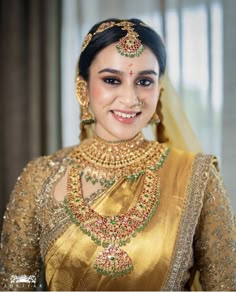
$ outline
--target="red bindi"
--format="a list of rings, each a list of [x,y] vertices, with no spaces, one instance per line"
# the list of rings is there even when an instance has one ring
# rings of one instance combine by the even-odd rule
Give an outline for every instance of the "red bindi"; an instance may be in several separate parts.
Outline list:
[[[132,70],[129,72],[130,77],[134,74]]]

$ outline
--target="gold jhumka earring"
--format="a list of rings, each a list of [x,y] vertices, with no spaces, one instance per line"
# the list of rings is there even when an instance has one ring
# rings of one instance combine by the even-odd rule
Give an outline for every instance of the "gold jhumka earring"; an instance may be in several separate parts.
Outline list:
[[[152,125],[161,123],[160,122],[160,118],[157,113],[157,109],[155,109],[155,111],[153,115],[148,123],[148,124]],[[161,88],[159,94],[158,101],[160,100],[162,93],[164,90],[165,89]]]
[[[80,104],[82,113],[81,122],[84,125],[88,125],[94,123],[94,118],[89,110],[89,102],[88,95],[87,82],[83,80],[81,80],[78,76],[76,79],[76,97]]]
[[[155,111],[149,122],[148,123],[148,124],[153,125],[154,124],[158,124],[160,121],[160,119],[157,113]]]

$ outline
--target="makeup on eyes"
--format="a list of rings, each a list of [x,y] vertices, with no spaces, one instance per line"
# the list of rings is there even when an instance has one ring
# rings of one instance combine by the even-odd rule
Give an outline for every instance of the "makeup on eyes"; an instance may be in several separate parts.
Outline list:
[[[108,73],[120,75],[124,75],[126,73],[124,72],[116,69],[110,68],[105,68],[103,69],[97,72],[99,73],[97,74]],[[155,70],[149,69],[151,70],[147,69],[149,70],[143,70],[137,73],[137,75],[141,76],[142,75],[151,75],[158,76],[158,74]],[[129,75],[133,75],[134,73],[131,69],[129,73]]]
[[[126,75],[125,74],[124,72],[116,69],[110,68],[105,68],[97,72],[100,74],[105,73],[109,73],[109,75],[102,77],[102,80],[106,83],[112,85],[120,85],[118,84],[122,83],[122,76]],[[157,73],[153,70],[143,70],[139,72],[138,73],[135,82],[140,85],[147,87],[154,83],[155,83],[155,78],[152,77],[157,77]],[[128,74],[130,78],[135,74],[132,69],[128,72]]]

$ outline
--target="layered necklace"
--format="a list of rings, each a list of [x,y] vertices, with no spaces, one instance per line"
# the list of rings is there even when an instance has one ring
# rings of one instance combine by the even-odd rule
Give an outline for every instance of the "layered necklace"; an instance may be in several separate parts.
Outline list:
[[[67,190],[67,194],[64,201],[65,208],[71,219],[75,224],[79,225],[81,230],[86,234],[98,245],[102,246],[103,250],[97,254],[94,264],[94,269],[99,273],[114,278],[127,274],[133,270],[133,266],[131,258],[121,247],[130,242],[131,238],[136,236],[138,232],[142,231],[155,213],[159,203],[160,191],[160,182],[158,171],[163,165],[169,152],[168,148],[156,142],[152,142],[146,141],[140,132],[136,137],[128,141],[116,142],[107,142],[96,136],[90,140],[76,148],[72,152],[70,156],[70,162],[71,166],[68,173]],[[93,184],[98,183],[103,187],[108,188],[113,185],[120,179],[124,179],[128,181],[137,181],[139,177],[144,176],[143,187],[136,204],[125,213],[110,216],[102,215],[93,210],[83,197],[81,182],[82,176]]]

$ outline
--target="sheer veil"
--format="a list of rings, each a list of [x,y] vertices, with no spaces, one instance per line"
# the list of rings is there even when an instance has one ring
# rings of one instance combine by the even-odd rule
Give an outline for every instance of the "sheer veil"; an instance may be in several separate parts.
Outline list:
[[[202,148],[198,139],[192,128],[182,105],[180,99],[170,81],[167,73],[160,79],[160,85],[164,90],[161,97],[162,106],[163,122],[165,128],[164,133],[167,138],[168,138],[168,142],[169,146],[175,147],[183,150],[195,152],[201,152]]]

